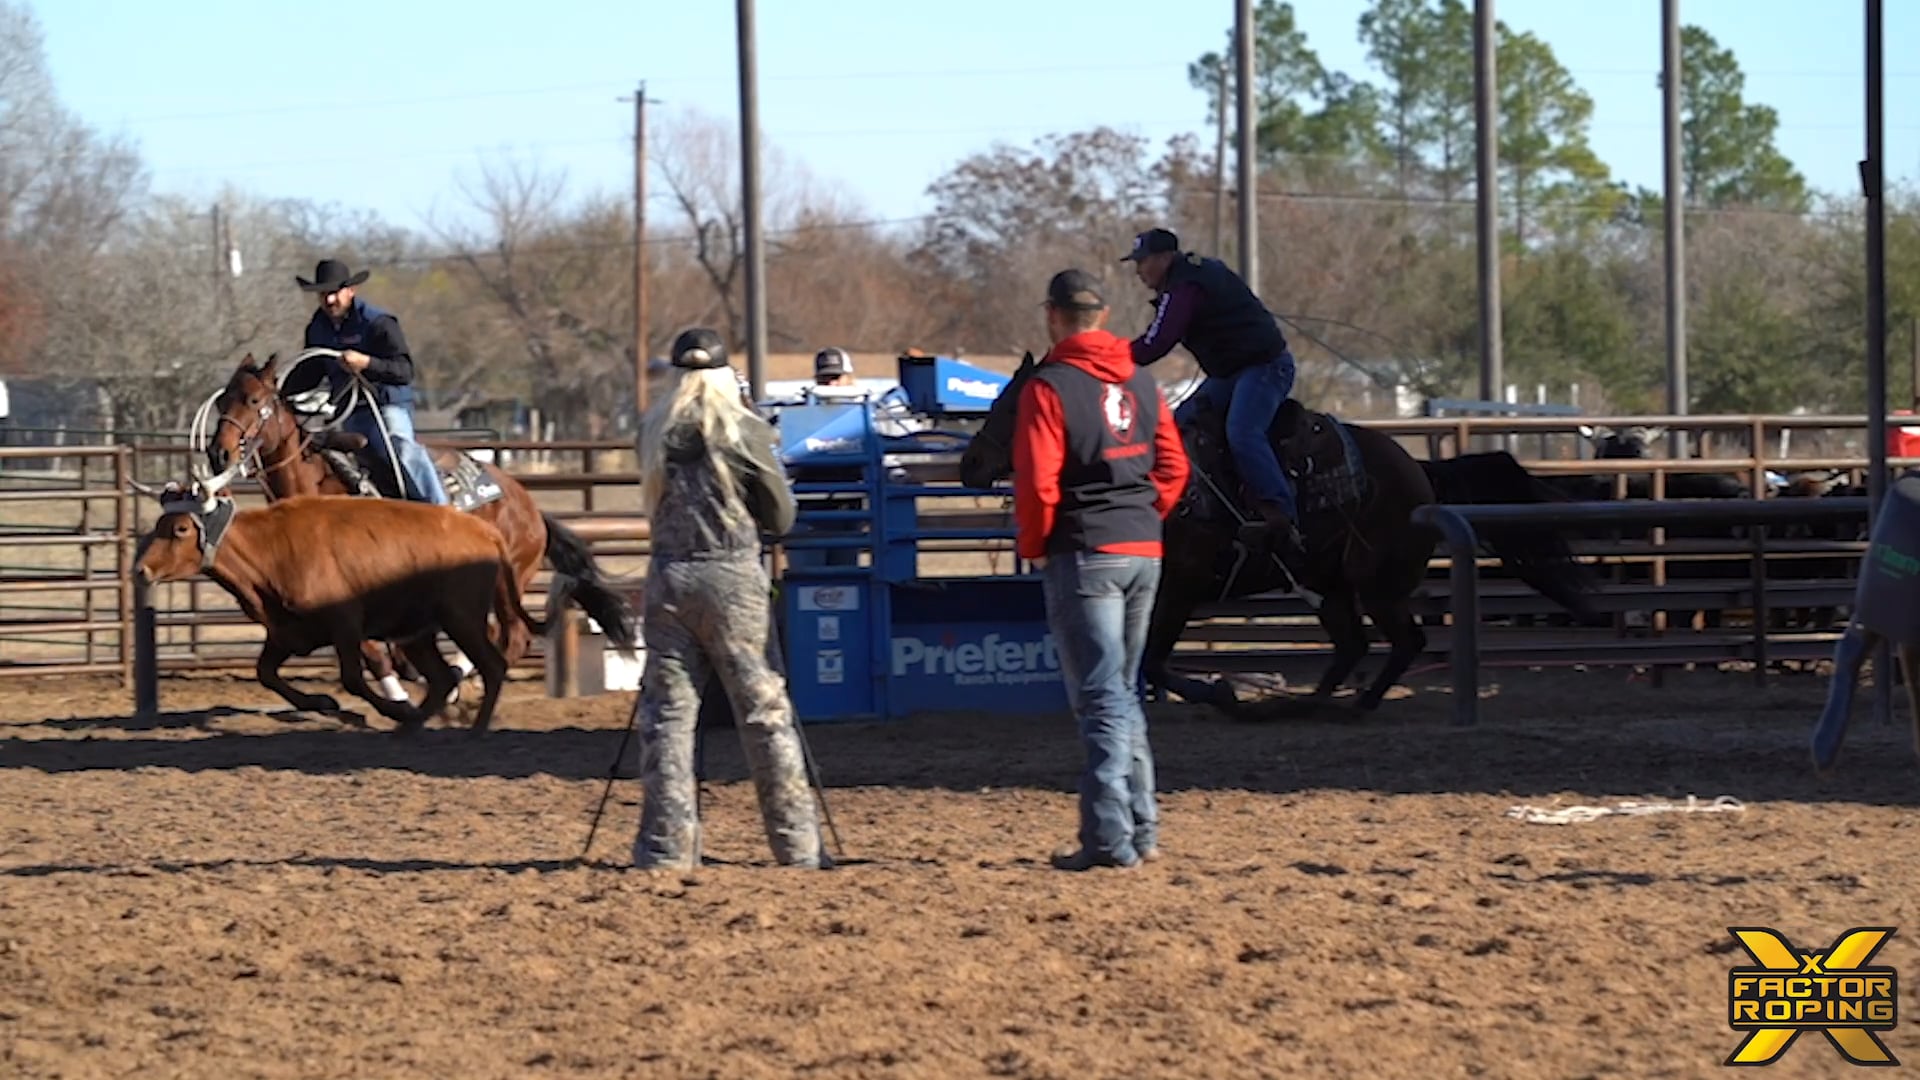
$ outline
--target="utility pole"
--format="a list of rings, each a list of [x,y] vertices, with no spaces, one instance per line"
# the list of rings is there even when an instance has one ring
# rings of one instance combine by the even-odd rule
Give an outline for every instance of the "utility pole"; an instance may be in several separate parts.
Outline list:
[[[1260,288],[1258,264],[1257,223],[1257,184],[1254,52],[1253,43],[1254,25],[1252,0],[1237,0],[1234,46],[1237,72],[1236,86],[1238,129],[1237,164],[1239,193],[1238,222],[1240,249],[1238,253],[1242,280],[1257,294]]]
[[[233,331],[237,310],[232,280],[236,273],[235,261],[230,232],[230,223],[224,214],[220,203],[216,201],[212,206],[210,214],[215,323],[224,330]]]
[[[746,267],[748,371],[751,394],[756,402],[765,394],[765,361],[768,347],[764,236],[760,186],[759,133],[755,13],[753,0],[737,0],[737,35],[741,126],[742,190],[746,244]]]
[[[1218,66],[1218,83],[1216,107],[1217,138],[1216,143],[1215,184],[1213,212],[1214,217],[1211,253],[1215,258],[1225,258],[1226,202],[1227,185],[1225,164],[1228,125],[1229,61],[1223,55]]]
[[[1500,242],[1497,213],[1498,141],[1495,0],[1474,0],[1476,175],[1480,340],[1480,396],[1483,401],[1501,401],[1503,380],[1502,315],[1500,272]]]
[[[1887,330],[1885,265],[1884,58],[1882,0],[1865,0],[1865,68],[1866,158],[1859,164],[1866,207],[1865,249],[1867,280],[1866,311],[1869,520],[1869,536],[1878,522],[1887,488],[1886,361]],[[1873,654],[1874,716],[1882,723],[1891,723],[1893,670],[1891,645],[1883,638]]]
[[[220,303],[225,290],[221,287],[227,271],[228,258],[223,238],[221,205],[216,201],[212,206],[210,214],[213,286],[216,306]]]
[[[646,128],[646,84],[642,79],[632,97],[635,107],[634,132],[634,270],[632,310],[633,314],[632,338],[634,355],[636,426],[649,407],[648,373],[650,357],[645,248],[646,234],[647,172],[648,168]]]
[[[1685,192],[1682,171],[1681,84],[1681,39],[1678,12],[1679,0],[1662,0],[1662,65],[1664,180],[1665,200],[1664,204],[1667,378],[1668,386],[1667,402],[1670,415],[1683,416],[1690,412],[1687,359],[1684,215]],[[1687,457],[1687,435],[1676,425],[1669,435],[1669,457]]]

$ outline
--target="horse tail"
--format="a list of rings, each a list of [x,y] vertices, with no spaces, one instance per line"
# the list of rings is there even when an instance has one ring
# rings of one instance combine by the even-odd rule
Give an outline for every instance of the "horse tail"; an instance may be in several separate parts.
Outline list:
[[[1507,524],[1475,527],[1480,538],[1507,569],[1533,589],[1587,622],[1601,619],[1588,600],[1596,585],[1588,568],[1576,558],[1558,528],[1546,525]],[[1494,451],[1423,463],[1438,502],[1451,505],[1490,504],[1532,504],[1567,501],[1559,492],[1527,471],[1509,452]]]
[[[630,653],[638,647],[631,607],[623,597],[608,586],[594,560],[589,546],[579,535],[548,514],[542,514],[547,532],[545,555],[554,570],[554,576],[549,592],[549,613],[561,610],[568,602],[575,602],[600,626],[610,642],[621,652]]]

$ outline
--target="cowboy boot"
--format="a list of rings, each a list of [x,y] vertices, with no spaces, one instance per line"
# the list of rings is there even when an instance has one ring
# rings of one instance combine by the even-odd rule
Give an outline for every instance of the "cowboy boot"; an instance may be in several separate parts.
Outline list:
[[[1304,538],[1285,510],[1276,502],[1263,500],[1255,503],[1255,508],[1264,520],[1244,524],[1240,531],[1240,539],[1256,552],[1264,550],[1277,555],[1290,576],[1297,582],[1302,581],[1306,560],[1306,549]]]
[[[376,494],[364,475],[356,466],[349,455],[334,449],[321,449],[320,454],[328,463],[350,493],[362,495],[371,495]]]

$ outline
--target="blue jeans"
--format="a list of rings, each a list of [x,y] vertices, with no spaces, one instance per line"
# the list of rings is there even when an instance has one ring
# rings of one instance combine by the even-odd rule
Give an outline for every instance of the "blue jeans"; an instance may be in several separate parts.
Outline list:
[[[443,487],[438,470],[425,448],[415,441],[411,411],[404,405],[382,405],[380,410],[409,489],[408,498],[440,505],[448,505],[450,501]],[[383,467],[391,469],[386,456],[387,449],[379,428],[370,409],[364,406],[350,414],[342,424],[342,430],[366,436],[370,450]]]
[[[1242,480],[1253,500],[1279,503],[1290,520],[1297,521],[1295,493],[1272,447],[1269,431],[1277,411],[1290,394],[1296,376],[1295,362],[1289,349],[1268,364],[1247,368],[1227,378],[1206,378],[1175,414],[1178,423],[1203,401],[1212,408],[1224,412],[1227,441]]]
[[[1129,866],[1157,845],[1158,820],[1153,762],[1138,690],[1138,675],[1161,570],[1159,558],[1089,552],[1051,554],[1041,574],[1048,622],[1055,640],[1065,686],[1088,755],[1079,786],[1080,842],[1086,852]]]

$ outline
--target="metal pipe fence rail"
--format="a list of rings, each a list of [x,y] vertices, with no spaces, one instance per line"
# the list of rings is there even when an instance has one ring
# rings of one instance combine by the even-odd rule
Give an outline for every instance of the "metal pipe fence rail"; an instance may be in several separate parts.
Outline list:
[[[0,446],[0,677],[116,674],[132,682],[137,637],[152,633],[158,668],[250,667],[261,634],[216,586],[203,578],[159,587],[155,596],[165,613],[139,620],[131,575],[133,552],[157,509],[151,500],[131,494],[129,480],[156,484],[185,477],[197,455],[187,446],[133,442],[109,446]],[[634,454],[631,446],[604,442],[553,443],[475,438],[470,429],[446,444],[517,453],[527,471],[505,470],[530,489],[546,511],[581,533],[618,582],[621,564],[646,557],[647,526],[634,509],[620,509],[618,495],[631,493],[638,475],[616,459]],[[266,504],[258,482],[246,479],[232,486],[242,507]],[[17,467],[57,460],[77,463],[78,468],[58,474]],[[536,471],[542,464],[573,457],[581,463],[578,472]],[[550,573],[542,569],[532,590],[543,597]],[[540,643],[522,666],[541,665]],[[94,505],[102,501],[115,504],[105,516]],[[534,611],[544,608],[538,596],[529,599]],[[110,561],[98,551],[113,548]]]
[[[190,449],[137,443],[128,447],[7,447],[0,461],[0,609],[0,645],[60,631],[72,655],[50,665],[0,661],[0,674],[118,673],[130,679],[136,632],[132,591],[127,585],[133,547],[150,517],[151,501],[126,496],[127,479],[156,483],[186,475]],[[428,444],[481,451],[498,461],[510,453],[517,467],[507,470],[558,518],[587,535],[597,557],[614,563],[645,558],[645,525],[632,495],[638,477],[631,444],[608,440],[549,442],[462,436],[424,439]],[[1670,474],[1720,472],[1746,476],[1760,495],[1767,470],[1865,469],[1861,456],[1781,457],[1768,453],[1767,434],[1777,430],[1835,431],[1865,426],[1865,417],[1693,417],[1477,417],[1359,422],[1409,436],[1499,433],[1571,432],[1583,423],[1623,427],[1667,422],[1693,430],[1744,431],[1761,452],[1726,458],[1527,461],[1536,474],[1614,473],[1620,495],[1627,475],[1646,474],[1658,499]],[[1851,583],[1789,582],[1793,560],[1857,558],[1865,543],[1765,542],[1752,585],[1725,581],[1670,583],[1665,570],[1689,562],[1750,558],[1737,542],[1716,546],[1655,536],[1665,542],[1576,545],[1584,556],[1650,567],[1655,586],[1617,588],[1605,599],[1615,610],[1728,609],[1830,606]],[[250,667],[258,633],[209,582],[171,586],[157,597],[166,613],[153,619],[158,668]],[[1586,653],[1597,663],[1680,663],[1719,654],[1778,659],[1807,656],[1828,646],[1818,635],[1779,640],[1764,634],[1748,646],[1733,649],[1724,642],[1630,641],[1564,643],[1536,634],[1532,640],[1505,641],[1496,630],[1479,644],[1489,657],[1571,663]],[[1282,601],[1228,603],[1205,611],[1184,640],[1205,647],[1204,655],[1183,647],[1175,660],[1235,670],[1261,656],[1247,644],[1287,645],[1289,655],[1306,655],[1308,641],[1323,649],[1313,626],[1246,626],[1249,617],[1307,620]],[[10,537],[65,545],[84,566],[59,570],[7,568]],[[86,459],[84,482],[45,477],[17,484],[7,474],[7,456]],[[13,504],[66,500],[81,508],[86,528],[22,526],[7,511]],[[1545,601],[1489,581],[1481,584],[1484,614],[1541,617],[1557,610]],[[39,620],[27,619],[30,595],[56,583],[73,589],[72,611],[41,611]],[[1792,499],[1794,516],[1828,520],[1840,499]],[[951,479],[952,463],[927,461],[910,467],[922,483]],[[1423,611],[1444,618],[1452,596],[1441,587]],[[235,486],[244,506],[259,502],[258,486],[247,480]],[[1004,551],[1011,545],[951,544],[954,552]],[[113,501],[116,508],[98,517],[83,508]],[[1454,559],[1435,559],[1436,572],[1456,573]],[[538,649],[527,664],[546,663],[553,649]],[[1006,511],[981,509],[975,526]],[[1600,504],[1620,511],[1633,504]],[[115,548],[109,561],[98,549]]]
[[[57,458],[76,462],[74,473],[48,484],[43,476],[24,486],[10,481],[0,485],[0,633],[0,675],[23,673],[50,676],[110,674],[131,678],[134,649],[126,631],[132,619],[131,595],[127,587],[132,555],[132,497],[128,492],[129,454],[125,447],[77,446],[0,446],[0,473],[14,473],[20,465]]]
[[[1424,506],[1415,511],[1414,521],[1440,530],[1452,560],[1450,597],[1452,637],[1449,659],[1457,725],[1470,726],[1477,722],[1480,665],[1480,600],[1476,558],[1478,539],[1474,525],[1516,524],[1681,526],[1694,524],[1759,527],[1817,521],[1865,521],[1870,500],[1860,496],[1813,500],[1693,500],[1625,505],[1614,503],[1574,503],[1551,505]],[[1764,591],[1764,559],[1755,558],[1755,595]],[[1768,657],[1757,648],[1754,663],[1764,665]]]

